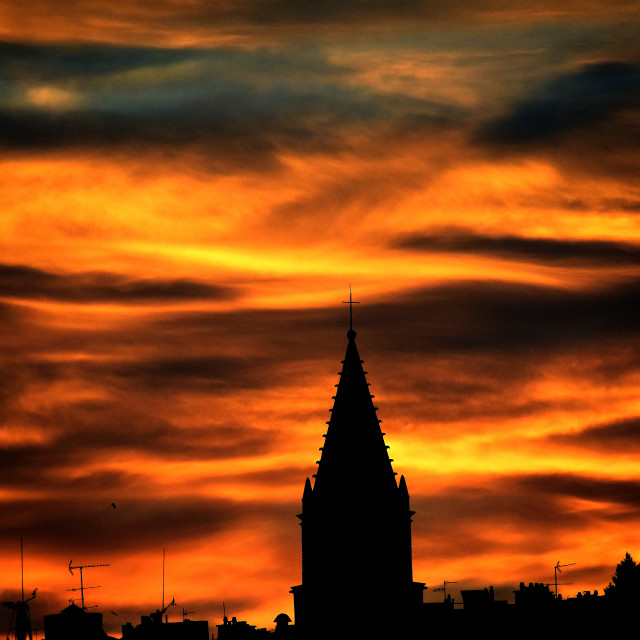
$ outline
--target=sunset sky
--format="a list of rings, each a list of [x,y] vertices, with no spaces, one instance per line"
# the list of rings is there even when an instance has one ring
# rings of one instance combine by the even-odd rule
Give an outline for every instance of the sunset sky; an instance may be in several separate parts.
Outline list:
[[[521,582],[553,582],[553,565],[576,562],[561,576],[565,596],[604,587],[627,550],[640,561],[640,7],[636,0],[446,0],[72,0],[0,0],[0,602],[20,596],[20,535],[25,539],[25,590],[39,589],[31,608],[34,628],[43,629],[42,615],[62,610],[80,583],[67,564],[111,564],[84,572],[87,605],[98,605],[110,634],[161,606],[163,552],[166,547],[166,595],[177,602],[168,619],[181,620],[183,607],[212,626],[221,622],[223,600],[229,614],[267,628],[282,610],[294,617],[290,586],[300,583],[300,503],[305,477],[313,475],[347,340],[349,283],[358,302],[353,325],[397,473],[406,475],[414,511],[414,578],[427,583],[426,601],[442,598],[431,590],[446,579],[458,601],[459,590],[492,586],[506,599]],[[0,633],[9,626],[9,609],[1,608]]]

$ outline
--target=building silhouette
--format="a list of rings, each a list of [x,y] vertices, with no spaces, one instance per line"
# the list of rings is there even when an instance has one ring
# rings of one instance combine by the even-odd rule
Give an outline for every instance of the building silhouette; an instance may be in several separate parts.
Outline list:
[[[103,631],[103,614],[98,612],[90,612],[72,603],[59,613],[44,615],[44,627],[46,640],[107,640],[111,638]]]
[[[221,624],[216,625],[219,640],[255,640],[272,637],[294,640],[329,640],[355,637],[371,640],[419,640],[437,637],[465,640],[487,634],[494,640],[553,638],[606,638],[624,621],[634,621],[640,602],[640,568],[629,554],[618,564],[611,582],[602,595],[585,591],[572,598],[563,598],[552,591],[549,584],[521,582],[512,602],[497,598],[493,587],[461,590],[462,603],[458,603],[444,590],[442,602],[423,603],[424,583],[413,581],[411,532],[412,516],[408,489],[403,475],[397,481],[355,340],[357,334],[350,327],[346,352],[314,482],[306,478],[299,517],[302,537],[302,583],[291,588],[294,598],[295,626],[286,613],[277,614],[273,632],[225,615]],[[209,640],[209,622],[185,620],[169,624],[165,613],[173,603],[142,618],[138,626],[128,623],[122,626],[122,640]],[[72,604],[59,613],[44,616],[45,640],[112,640],[103,630],[103,615]],[[12,611],[11,627],[15,619],[14,639],[31,639],[29,603],[36,595],[35,589],[31,598],[2,603]]]
[[[302,584],[293,587],[296,635],[302,638],[312,638],[358,635],[396,637],[414,627],[422,605],[424,584],[413,580],[412,566],[411,525],[414,512],[410,509],[407,485],[403,476],[397,481],[369,388],[355,341],[356,334],[352,327],[347,334],[348,342],[331,414],[314,483],[307,477],[302,498],[302,512],[299,516],[302,533]]]
[[[141,616],[141,623],[134,627],[132,623],[128,622],[122,626],[122,640],[209,640],[209,628],[208,621],[194,621],[184,617],[181,622],[169,622],[165,615],[170,606],[176,604],[173,600],[169,605],[146,616]]]
[[[263,638],[268,638],[271,634],[265,628],[259,629],[254,625],[250,625],[245,621],[240,621],[234,616],[230,621],[225,614],[222,624],[217,625],[218,640],[243,640],[247,638],[252,638],[256,640]]]

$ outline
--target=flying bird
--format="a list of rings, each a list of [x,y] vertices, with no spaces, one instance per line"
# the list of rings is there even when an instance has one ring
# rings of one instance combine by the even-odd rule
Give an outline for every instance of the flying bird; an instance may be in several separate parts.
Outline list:
[[[115,509],[117,508],[115,503],[113,502],[112,501],[111,506],[114,510]]]

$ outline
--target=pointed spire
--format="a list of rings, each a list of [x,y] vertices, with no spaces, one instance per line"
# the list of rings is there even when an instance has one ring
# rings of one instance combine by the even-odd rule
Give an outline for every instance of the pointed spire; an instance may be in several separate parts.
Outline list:
[[[396,492],[397,488],[394,474],[372,398],[355,340],[355,332],[351,328],[347,334],[349,339],[329,424],[314,487],[314,494],[327,492],[333,495],[354,490],[361,491],[365,489],[373,494]]]
[[[302,500],[303,500],[303,502],[312,495],[313,491],[309,477],[307,477],[305,483]]]
[[[302,534],[302,584],[292,588],[296,613],[296,627],[304,637],[328,637],[339,627],[349,636],[377,634],[381,627],[394,632],[381,634],[391,637],[397,634],[399,623],[419,614],[424,584],[413,582],[411,551],[411,519],[414,513],[410,510],[408,488],[403,476],[397,484],[366,376],[356,345],[352,314],[354,302],[350,293],[350,324],[345,354],[317,471],[314,486],[307,477],[303,495],[303,513],[299,515]],[[362,626],[364,621],[374,621],[375,628]]]
[[[398,487],[399,491],[400,494],[409,497],[408,489],[404,475],[401,475]]]

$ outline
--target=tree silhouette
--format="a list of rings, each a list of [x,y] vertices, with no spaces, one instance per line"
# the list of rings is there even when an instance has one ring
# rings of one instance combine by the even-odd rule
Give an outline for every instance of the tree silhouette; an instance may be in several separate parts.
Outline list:
[[[604,590],[607,596],[625,600],[640,599],[640,568],[627,551],[624,559],[617,565],[615,573],[610,583]]]

